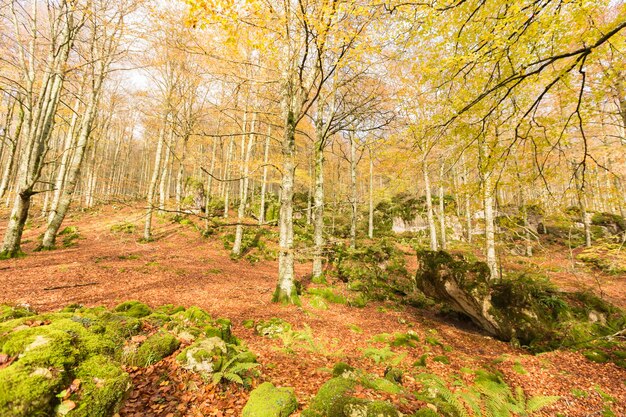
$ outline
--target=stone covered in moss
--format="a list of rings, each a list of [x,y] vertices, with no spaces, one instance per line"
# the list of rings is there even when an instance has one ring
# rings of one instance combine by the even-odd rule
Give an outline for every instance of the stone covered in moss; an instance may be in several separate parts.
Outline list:
[[[64,377],[61,370],[42,367],[35,367],[25,366],[17,363],[0,370],[0,417],[24,417],[42,415],[53,415],[55,394],[62,389]]]
[[[322,385],[318,392],[311,402],[308,408],[301,413],[302,417],[341,417],[343,410],[337,410],[338,406],[343,409],[342,401],[356,385],[356,382],[350,379],[339,377],[331,379]]]
[[[139,318],[147,316],[152,313],[151,309],[145,304],[138,301],[132,300],[134,301],[128,301],[121,303],[115,307],[114,311],[122,313],[127,316],[132,317]]]
[[[130,376],[107,357],[102,355],[98,355],[90,358],[80,364],[76,371],[75,377],[81,382],[79,391],[75,394],[76,400],[79,405],[76,409],[72,411],[71,416],[80,417],[107,417],[117,412],[123,398],[131,386]]]
[[[440,416],[437,412],[430,408],[426,407],[424,407],[412,415],[412,417],[438,417]]]
[[[227,345],[225,341],[218,337],[209,337],[197,341],[185,349],[177,356],[177,360],[187,369],[204,374],[210,374],[217,370],[224,361],[224,357],[227,355],[228,351]]]
[[[140,345],[138,349],[127,353],[126,360],[127,363],[137,366],[145,367],[155,363],[172,354],[180,346],[180,342],[172,335],[168,332],[160,331],[150,336]]]
[[[252,391],[248,401],[243,410],[242,417],[287,417],[293,413],[297,408],[297,400],[295,396],[293,388],[279,388],[268,382],[265,382]]]
[[[354,374],[355,368],[344,362],[338,362],[333,366],[332,373],[333,377],[352,377]]]
[[[290,332],[292,328],[291,324],[279,318],[272,318],[272,319],[259,321],[255,327],[256,332],[260,335],[265,337],[272,338],[277,338],[281,334]]]
[[[29,307],[25,306],[10,306],[3,303],[0,307],[0,322],[4,322],[10,320],[25,317],[34,316],[35,314]]]

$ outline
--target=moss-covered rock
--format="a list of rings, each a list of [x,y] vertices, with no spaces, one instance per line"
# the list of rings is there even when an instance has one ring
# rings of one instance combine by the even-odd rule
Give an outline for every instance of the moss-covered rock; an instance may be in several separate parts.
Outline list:
[[[170,355],[180,347],[180,343],[174,336],[167,332],[163,331],[159,331],[146,339],[136,350],[132,349],[126,353],[125,362],[132,365],[144,367],[155,363]]]
[[[294,392],[293,388],[279,388],[268,382],[265,382],[252,391],[248,401],[243,409],[242,416],[245,417],[287,417],[293,413],[297,408],[298,404]]]
[[[212,321],[212,317],[206,312],[198,307],[192,306],[185,311],[178,314],[181,318],[188,322],[192,323],[197,326],[203,326],[210,325]]]
[[[225,341],[218,337],[209,337],[197,341],[185,349],[177,356],[177,360],[187,369],[203,374],[210,374],[219,369],[221,364],[228,352],[228,348]]]
[[[147,316],[151,314],[152,310],[145,304],[135,300],[134,300],[121,303],[115,307],[114,311],[122,313],[126,316],[131,317],[139,318]]]
[[[4,322],[6,321],[24,317],[34,316],[36,313],[32,311],[29,307],[20,305],[14,306],[10,306],[3,303],[0,307],[0,322]]]
[[[437,412],[430,408],[426,407],[424,407],[419,410],[412,415],[411,417],[438,417],[440,416]]]
[[[333,377],[353,377],[355,370],[355,368],[344,362],[338,362],[333,366],[332,373]]]
[[[55,394],[62,389],[64,377],[62,370],[43,367],[31,367],[17,363],[0,370],[0,417],[25,417],[53,415]]]
[[[403,371],[401,369],[397,368],[390,367],[385,370],[384,377],[387,380],[396,384],[402,384]]]
[[[113,415],[118,409],[125,395],[131,386],[130,376],[107,357],[102,355],[98,355],[90,358],[80,364],[76,370],[75,376],[80,382],[80,388],[75,396],[78,407],[72,411],[71,416],[82,417],[107,417]]]
[[[343,407],[341,400],[348,395],[351,390],[356,386],[356,382],[350,379],[339,377],[331,379],[322,385],[318,392],[309,405],[309,407],[300,414],[304,417],[335,417],[343,415],[337,413],[337,406],[340,405]],[[339,410],[340,413],[344,410]]]
[[[626,314],[618,309],[584,294],[563,294],[544,277],[526,273],[509,275],[498,281],[490,280],[488,267],[485,263],[469,261],[459,255],[452,255],[446,252],[419,251],[418,258],[420,265],[416,278],[417,285],[428,295],[445,303],[452,309],[467,316],[484,330],[502,340],[511,341],[529,347],[534,351],[545,351],[565,345],[579,348],[591,341],[618,332],[626,323]]]
[[[280,334],[289,333],[292,329],[291,324],[279,318],[272,318],[268,320],[263,320],[257,323],[255,327],[256,332],[260,335],[265,337],[272,338],[277,338]]]

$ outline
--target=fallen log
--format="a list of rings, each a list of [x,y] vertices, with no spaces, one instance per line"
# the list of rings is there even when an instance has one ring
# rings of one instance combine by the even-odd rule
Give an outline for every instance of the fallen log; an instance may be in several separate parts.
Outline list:
[[[99,283],[97,282],[91,282],[87,283],[83,283],[68,285],[49,287],[47,287],[42,290],[46,291],[49,291],[61,289],[73,288],[89,286],[96,285]]]

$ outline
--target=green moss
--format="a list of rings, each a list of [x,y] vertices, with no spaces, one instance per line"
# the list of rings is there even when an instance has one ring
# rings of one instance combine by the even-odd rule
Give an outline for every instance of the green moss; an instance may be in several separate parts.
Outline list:
[[[303,417],[309,416],[310,417],[318,416],[335,417],[336,415],[331,414],[337,403],[349,393],[356,385],[355,381],[348,379],[339,377],[337,378],[333,378],[323,384],[316,395],[311,402],[306,412],[301,413]]]
[[[396,384],[402,384],[403,371],[401,369],[397,368],[390,367],[385,370],[385,374],[384,375],[385,379],[386,379]]]
[[[148,366],[155,363],[172,354],[180,346],[180,342],[175,337],[169,333],[161,331],[149,337],[142,343],[134,354],[129,355],[128,362],[136,366]]]
[[[402,392],[402,388],[398,386],[395,382],[385,378],[380,378],[374,375],[370,375],[366,374],[361,377],[359,381],[363,386],[369,388],[379,391],[393,394],[397,394]]]
[[[609,356],[605,353],[599,350],[591,350],[583,353],[584,356],[591,361],[599,363],[605,363],[609,361]]]
[[[300,306],[301,302],[298,295],[296,286],[294,284],[290,294],[286,293],[280,286],[277,286],[273,294],[272,298],[272,302],[283,304],[283,305],[292,304]]]
[[[127,301],[120,304],[115,307],[114,311],[122,313],[126,316],[130,317],[139,318],[144,317],[150,315],[152,311],[147,305],[142,303],[138,301],[132,300],[134,301]]]
[[[318,295],[313,295],[309,300],[309,304],[314,308],[320,310],[326,310],[329,308],[327,303],[324,300],[324,298]]]
[[[399,413],[391,403],[383,401],[373,401],[368,405],[367,410],[367,417],[398,417]]]
[[[432,409],[427,407],[424,407],[413,414],[412,417],[439,417],[438,413]]]
[[[355,368],[351,366],[344,362],[338,362],[333,366],[332,373],[333,377],[337,377],[344,376],[344,374],[349,373],[347,374],[354,372]]]
[[[37,314],[29,308],[25,306],[10,306],[3,303],[0,307],[0,322],[3,322],[19,318],[33,316]]]
[[[156,313],[160,313],[168,315],[172,315],[180,312],[184,312],[185,311],[185,307],[181,306],[177,306],[173,304],[168,304],[160,306],[153,311]]]
[[[287,417],[293,413],[297,408],[298,404],[294,392],[293,388],[279,388],[268,382],[265,382],[252,391],[248,401],[243,409],[242,414],[243,417]]]
[[[366,294],[362,293],[358,293],[356,296],[348,300],[348,304],[353,307],[362,308],[366,307],[369,300]]]
[[[38,368],[32,368],[18,363],[0,370],[0,417],[33,417],[54,415],[53,408],[56,393],[62,389],[64,377],[63,373],[56,369],[50,370],[44,367]]]
[[[440,356],[435,356],[433,359],[433,361],[442,363],[447,365],[448,363],[449,365],[450,361],[448,357],[444,355],[438,355]]]
[[[410,331],[406,333],[394,333],[391,341],[390,342],[390,346],[399,346],[416,347],[419,341],[419,337],[414,331]]]
[[[310,288],[308,291],[311,295],[320,297],[326,300],[331,303],[340,304],[346,304],[347,302],[346,297],[340,294],[336,294],[331,288],[327,287],[322,287],[320,288]]]
[[[221,364],[225,362],[224,358],[228,353],[228,348],[226,343],[221,339],[217,337],[212,337],[200,339],[182,351],[176,358],[185,368],[204,374],[209,374],[219,369]]]
[[[254,328],[255,324],[255,321],[251,319],[247,319],[242,322],[242,326],[245,328],[250,329]]]
[[[426,367],[427,365],[427,359],[428,355],[426,354],[422,354],[424,355],[421,355],[420,359],[413,363],[413,366],[416,367]]]
[[[205,311],[196,306],[192,306],[185,311],[177,314],[177,316],[182,317],[182,319],[186,321],[194,324],[198,326],[203,326],[210,325],[212,321],[211,316]]]
[[[122,400],[131,385],[130,376],[121,369],[119,365],[113,362],[106,356],[98,355],[90,358],[80,364],[76,371],[75,377],[81,381],[80,389],[75,396],[78,407],[72,411],[71,416],[82,417],[107,417],[117,412]]]
[[[256,332],[260,335],[265,337],[272,338],[277,338],[280,334],[289,333],[292,329],[291,324],[279,318],[270,318],[272,319],[259,321],[255,327]]]

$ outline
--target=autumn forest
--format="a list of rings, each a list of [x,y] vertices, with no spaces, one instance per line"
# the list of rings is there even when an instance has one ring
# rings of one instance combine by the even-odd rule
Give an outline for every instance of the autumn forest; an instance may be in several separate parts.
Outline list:
[[[57,416],[431,417],[498,416],[626,416],[626,3],[613,0],[0,0],[0,350],[0,417]]]

